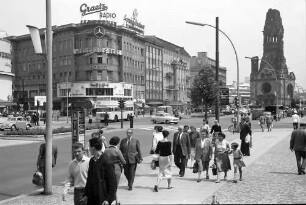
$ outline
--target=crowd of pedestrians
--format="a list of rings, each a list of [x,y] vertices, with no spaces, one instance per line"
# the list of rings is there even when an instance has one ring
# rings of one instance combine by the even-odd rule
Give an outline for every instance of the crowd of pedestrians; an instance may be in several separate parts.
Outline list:
[[[179,125],[177,131],[173,135],[172,143],[169,138],[170,133],[159,125],[154,127],[151,152],[152,156],[152,160],[157,162],[158,170],[156,182],[153,187],[153,191],[158,192],[160,183],[163,179],[167,179],[167,189],[173,189],[172,182],[172,166],[174,165],[179,169],[178,176],[183,178],[185,174],[191,168],[198,183],[212,178],[209,174],[210,168],[216,183],[220,183],[222,178],[227,181],[227,173],[233,169],[234,175],[232,182],[236,183],[243,180],[242,173],[242,169],[246,166],[243,160],[244,157],[250,156],[250,148],[252,148],[252,132],[250,119],[246,116],[242,118],[240,125],[240,145],[235,142],[231,144],[226,140],[226,136],[222,131],[221,126],[217,120],[214,121],[214,125],[210,128],[208,121],[203,120],[203,126],[200,127],[198,132],[196,126]],[[83,204],[92,205],[101,204],[106,205],[118,200],[117,191],[122,171],[127,180],[127,189],[132,192],[137,165],[143,161],[139,140],[133,137],[133,129],[126,129],[126,138],[120,140],[119,136],[113,136],[108,142],[103,135],[103,131],[94,132],[85,147],[80,143],[76,142],[73,146],[74,159],[68,165],[67,172],[62,195],[64,200],[69,188],[74,186],[74,204]],[[299,175],[305,174],[306,158],[306,123],[295,122],[295,118],[293,117],[293,130],[290,142],[290,149],[295,152],[298,171]],[[45,144],[41,144],[37,164],[39,170],[44,174],[44,170]],[[266,122],[268,131],[272,131],[267,122],[269,116],[259,120],[262,131],[265,129],[263,127]],[[57,157],[57,149],[55,146],[52,150],[53,159],[52,166],[55,166]],[[202,172],[206,173],[202,179]],[[232,163],[231,165],[230,154],[232,157]]]

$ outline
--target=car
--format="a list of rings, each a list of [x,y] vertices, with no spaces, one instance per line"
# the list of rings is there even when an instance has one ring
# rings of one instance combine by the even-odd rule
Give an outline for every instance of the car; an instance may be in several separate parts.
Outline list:
[[[15,117],[9,118],[0,125],[0,129],[1,131],[8,130],[12,130],[25,129],[29,129],[33,126],[21,116],[17,116],[19,117]]]
[[[171,123],[178,124],[179,118],[172,116],[168,113],[157,113],[153,115],[152,114],[151,120],[154,124],[157,123],[162,123],[169,124]]]

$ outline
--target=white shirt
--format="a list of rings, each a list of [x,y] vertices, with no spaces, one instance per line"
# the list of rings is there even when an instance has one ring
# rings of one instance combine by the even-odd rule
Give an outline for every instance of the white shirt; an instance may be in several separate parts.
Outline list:
[[[67,170],[66,177],[65,187],[74,186],[74,187],[83,188],[86,186],[87,177],[88,175],[89,163],[90,159],[87,156],[83,155],[83,157],[81,161],[80,162],[75,159],[74,159],[70,162]]]
[[[153,137],[152,148],[155,152],[156,147],[158,142],[162,140],[164,138],[162,132],[156,132]]]
[[[293,116],[292,114],[292,119],[293,123],[299,123],[300,121],[299,115],[295,114]]]

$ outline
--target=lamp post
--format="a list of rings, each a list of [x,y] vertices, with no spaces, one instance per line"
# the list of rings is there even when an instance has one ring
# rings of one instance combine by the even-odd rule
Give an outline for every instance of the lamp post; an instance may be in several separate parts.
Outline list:
[[[273,66],[267,61],[261,58],[258,58],[257,56],[255,57],[244,57],[247,59],[256,59],[260,60],[264,62],[270,67],[269,70],[273,71],[275,76],[275,98],[276,114],[276,122],[278,118],[278,103],[277,88],[278,80],[276,72],[274,66]]]
[[[206,24],[194,22],[186,21],[187,24],[189,24],[201,26],[208,26],[216,29],[224,35],[229,41],[234,50],[236,58],[237,70],[237,96],[238,100],[237,117],[237,125],[238,123],[237,130],[241,129],[239,127],[240,117],[239,113],[239,109],[241,106],[240,92],[239,83],[239,64],[237,52],[235,47],[232,41],[229,37],[228,35],[218,28],[209,24]],[[216,33],[218,33],[217,31]]]

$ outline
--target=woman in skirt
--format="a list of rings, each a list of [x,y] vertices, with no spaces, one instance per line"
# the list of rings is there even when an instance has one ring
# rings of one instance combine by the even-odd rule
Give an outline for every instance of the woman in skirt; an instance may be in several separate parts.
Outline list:
[[[228,153],[230,150],[230,146],[228,141],[224,140],[225,136],[225,134],[221,132],[218,136],[218,140],[216,140],[215,145],[215,163],[217,167],[217,179],[216,183],[220,183],[220,172],[224,172],[224,179],[227,180],[227,171],[230,170],[231,170],[230,160],[229,159]]]
[[[198,165],[198,177],[197,182],[201,182],[201,172],[206,170],[206,179],[209,179],[209,175],[208,173],[209,167],[209,163],[212,158],[212,153],[213,147],[211,139],[210,139],[208,134],[208,130],[202,128],[200,133],[200,137],[201,138],[197,139],[195,147],[195,158],[196,162]]]
[[[168,189],[174,188],[171,185],[171,176],[172,178],[171,169],[173,159],[172,158],[171,145],[171,141],[168,140],[169,133],[167,130],[163,130],[162,132],[164,139],[163,139],[157,143],[156,149],[154,153],[159,154],[159,172],[156,185],[154,187],[154,191],[158,192],[158,188],[159,184],[163,178],[168,180]]]

